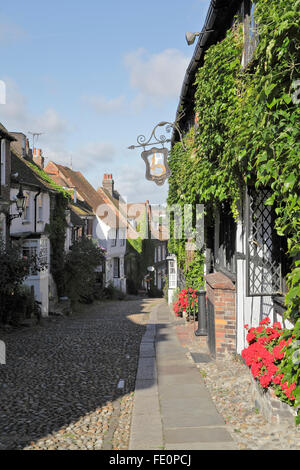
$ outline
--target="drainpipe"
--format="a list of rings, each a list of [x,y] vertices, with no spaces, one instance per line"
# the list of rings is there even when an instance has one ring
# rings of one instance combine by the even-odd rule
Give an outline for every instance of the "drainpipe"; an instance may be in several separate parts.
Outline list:
[[[36,194],[34,198],[34,233],[36,233],[37,219],[37,198],[40,194],[41,192],[41,188],[39,188],[37,193]]]

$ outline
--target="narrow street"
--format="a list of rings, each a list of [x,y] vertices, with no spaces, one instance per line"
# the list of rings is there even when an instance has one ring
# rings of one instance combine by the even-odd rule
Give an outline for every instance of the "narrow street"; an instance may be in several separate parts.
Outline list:
[[[53,317],[42,326],[35,326],[4,334],[1,331],[1,338],[6,344],[7,364],[0,369],[0,449],[128,449],[130,426],[130,419],[140,343],[145,330],[149,311],[156,301],[148,299],[122,301],[96,302],[91,305],[82,305],[80,313],[64,318]]]

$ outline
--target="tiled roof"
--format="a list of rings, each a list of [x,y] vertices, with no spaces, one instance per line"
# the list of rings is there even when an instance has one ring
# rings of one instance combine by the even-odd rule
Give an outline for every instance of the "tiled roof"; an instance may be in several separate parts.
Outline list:
[[[71,204],[69,204],[70,213],[71,217],[71,222],[73,225],[74,226],[83,226],[85,222],[84,221],[77,213],[77,207]]]
[[[0,135],[4,138],[12,142],[12,141],[16,141],[15,137],[13,137],[3,125],[3,124],[0,123]]]
[[[55,175],[51,173],[51,176],[57,183],[59,179],[61,185],[62,184],[70,188],[76,188],[77,192],[82,198],[95,212],[98,206],[104,203],[100,196],[90,183],[89,183],[79,171],[75,171],[65,166],[51,162],[56,166],[60,173]]]
[[[72,188],[76,188],[78,201],[80,196],[93,210],[96,215],[112,228],[122,227],[126,228],[128,224],[127,221],[126,214],[122,214],[119,205],[119,201],[113,197],[102,188],[100,188],[96,191],[94,187],[87,181],[80,171],[75,171],[65,166],[50,161],[49,165],[54,166],[60,171],[56,174],[48,172],[54,180],[58,181],[59,178],[64,180],[64,185]],[[104,205],[109,206],[109,210],[105,211]]]
[[[15,180],[15,182],[21,182],[25,185],[33,186],[37,186],[44,191],[55,191],[51,185],[51,184],[46,181],[36,173],[25,159],[17,154],[15,150],[11,152],[11,173],[13,174],[17,173],[18,175]]]
[[[80,217],[84,217],[93,216],[94,214],[91,208],[85,203],[81,201],[77,201],[76,203],[72,202],[70,205],[71,209]]]

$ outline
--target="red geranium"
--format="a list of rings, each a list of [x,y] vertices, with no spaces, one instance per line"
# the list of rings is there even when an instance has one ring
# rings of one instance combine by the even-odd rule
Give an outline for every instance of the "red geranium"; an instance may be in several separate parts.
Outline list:
[[[189,288],[188,290],[186,289],[182,289],[177,296],[177,300],[173,305],[173,309],[176,316],[182,316],[184,311],[185,312],[189,312],[192,314],[194,309],[194,305],[196,305],[198,301],[196,293],[196,290]]]
[[[284,378],[284,374],[278,374],[278,365],[285,355],[285,347],[289,345],[293,339],[293,336],[286,340],[284,339],[278,340],[283,333],[280,322],[275,322],[272,326],[269,326],[271,320],[267,317],[260,322],[258,327],[249,328],[247,324],[245,327],[248,332],[246,338],[249,346],[243,350],[241,354],[244,359],[246,364],[250,367],[253,377],[258,380],[262,387],[266,388],[272,385],[280,386],[282,391],[289,400],[293,401],[296,397],[292,393],[296,386],[293,382],[290,386]]]

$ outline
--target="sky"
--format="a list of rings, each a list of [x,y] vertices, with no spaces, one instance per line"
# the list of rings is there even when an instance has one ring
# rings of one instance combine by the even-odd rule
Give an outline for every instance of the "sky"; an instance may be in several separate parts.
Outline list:
[[[35,143],[36,147],[42,148],[46,163],[51,160],[81,172],[96,189],[102,184],[103,173],[112,173],[116,189],[129,202],[142,202],[148,200],[154,204],[163,204],[167,198],[168,182],[161,186],[145,179],[145,164],[140,156],[143,149],[128,150],[129,146],[137,144],[136,137],[142,134],[148,139],[154,127],[161,121],[174,122],[185,72],[192,57],[196,43],[188,47],[185,38],[185,31],[200,32],[203,26],[210,0],[170,0],[146,2],[135,0],[115,0],[111,2],[100,0],[54,0],[50,1],[30,0],[14,0],[0,5],[0,37],[1,57],[0,80],[5,83],[6,93],[5,104],[0,103],[0,122],[10,131],[22,132],[27,135],[32,147],[32,136],[29,132],[42,133]]]

